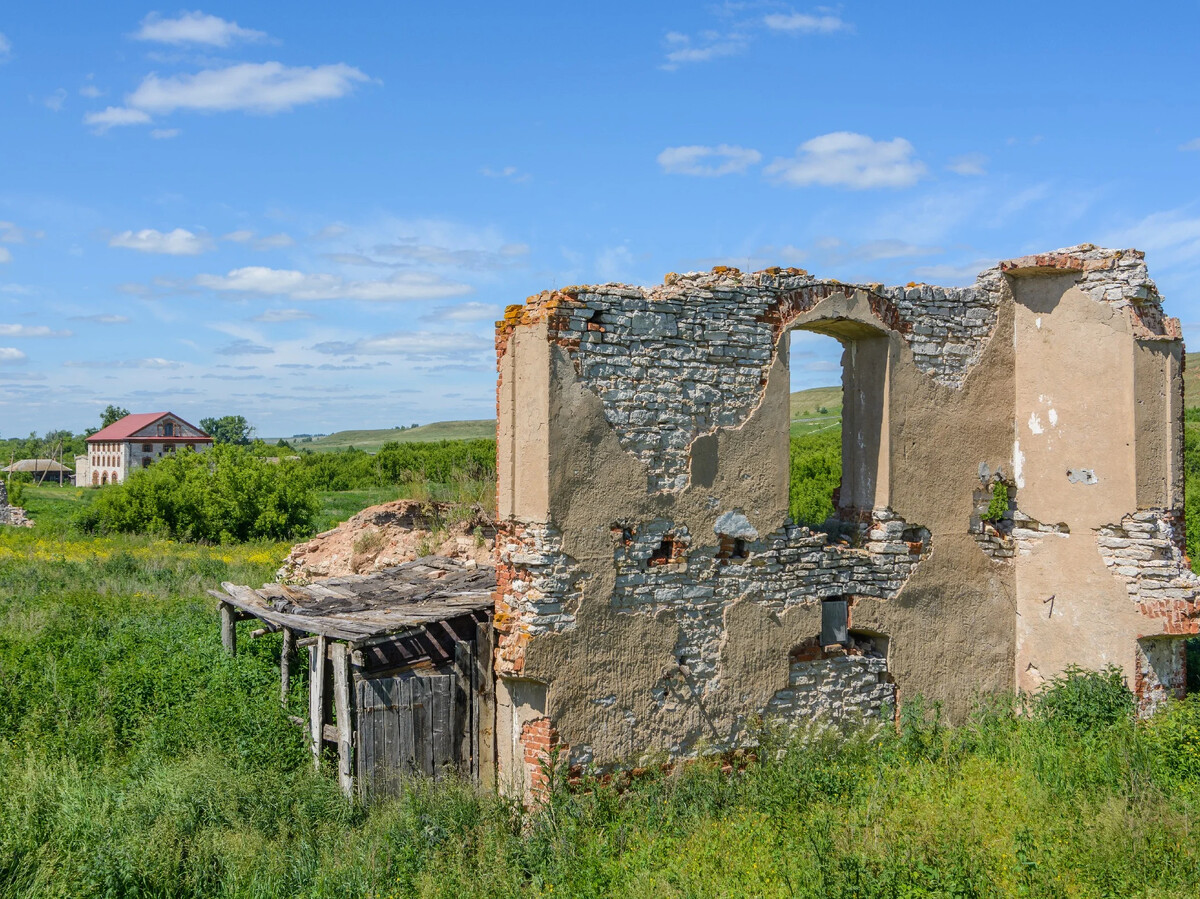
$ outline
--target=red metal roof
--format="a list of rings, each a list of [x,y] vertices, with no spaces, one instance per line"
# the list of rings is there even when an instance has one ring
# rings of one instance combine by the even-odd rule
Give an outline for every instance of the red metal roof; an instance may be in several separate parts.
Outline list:
[[[202,431],[171,412],[133,413],[104,428],[87,438],[87,442],[110,441],[117,441],[130,438],[140,430],[156,422],[167,415],[171,415],[199,432],[200,437],[179,438],[178,436],[174,439],[212,439]],[[157,440],[161,438],[150,438]]]

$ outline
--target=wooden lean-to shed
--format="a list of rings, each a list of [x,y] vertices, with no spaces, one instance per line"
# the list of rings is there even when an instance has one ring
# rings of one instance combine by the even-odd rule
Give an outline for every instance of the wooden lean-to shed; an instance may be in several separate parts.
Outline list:
[[[494,779],[494,695],[491,664],[494,570],[440,557],[427,557],[370,575],[335,577],[304,586],[269,583],[258,589],[223,583],[224,592],[210,591],[220,602],[222,639],[227,652],[236,653],[237,621],[254,617],[266,626],[254,633],[282,632],[281,697],[287,698],[293,655],[307,649],[309,720],[296,719],[305,728],[317,767],[328,748],[335,747],[340,786],[347,795],[395,795],[409,775],[439,776],[450,769],[488,786]]]

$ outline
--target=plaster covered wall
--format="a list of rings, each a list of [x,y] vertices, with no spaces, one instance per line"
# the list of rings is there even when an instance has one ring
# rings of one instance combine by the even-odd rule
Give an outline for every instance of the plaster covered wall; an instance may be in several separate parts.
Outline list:
[[[1101,555],[1139,513],[1174,523],[1181,506],[1178,380],[1183,354],[1176,323],[1164,316],[1139,254],[1083,247],[995,266],[968,288],[858,286],[818,281],[798,270],[669,275],[657,289],[607,285],[545,293],[509,309],[497,328],[499,510],[496,667],[500,680],[499,765],[513,787],[529,789],[538,778],[536,760],[552,745],[574,764],[608,765],[747,745],[760,718],[838,721],[857,716],[887,719],[904,697],[920,693],[960,718],[979,694],[1032,686],[1068,665],[1114,661],[1134,676],[1144,668],[1137,639],[1195,631],[1194,586],[1178,553],[1178,530],[1146,536],[1170,544],[1131,551],[1174,566],[1166,588],[1157,564],[1122,573]],[[843,343],[844,439],[838,527],[815,532],[787,520],[789,393],[787,332],[795,327],[831,334]],[[821,646],[822,602],[833,596],[848,601],[850,633],[844,645]],[[1016,499],[1004,521],[982,522],[979,499],[1000,481]]]

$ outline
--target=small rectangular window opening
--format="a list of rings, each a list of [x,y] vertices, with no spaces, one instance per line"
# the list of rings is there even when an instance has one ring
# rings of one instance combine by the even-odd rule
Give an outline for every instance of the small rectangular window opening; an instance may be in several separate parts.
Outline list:
[[[848,604],[845,597],[834,597],[823,600],[822,606],[820,642],[822,647],[827,647],[835,645],[846,645],[848,641]]]

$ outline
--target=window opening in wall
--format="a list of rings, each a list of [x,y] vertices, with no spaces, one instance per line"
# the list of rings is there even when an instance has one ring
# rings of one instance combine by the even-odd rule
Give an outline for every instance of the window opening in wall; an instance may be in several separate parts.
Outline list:
[[[648,561],[648,567],[667,565],[686,560],[687,541],[673,534],[669,533],[663,537],[661,542],[651,555]]]
[[[151,453],[153,450],[152,444],[146,443],[142,445],[142,452],[147,453]]]
[[[718,538],[718,548],[717,559],[723,561],[745,561],[749,555],[749,551],[746,539],[720,534]]]
[[[164,422],[163,429],[164,436],[171,437],[169,436],[174,436],[174,431],[173,422],[168,420],[169,421]]]
[[[821,630],[820,641],[822,647],[827,647],[835,645],[847,646],[848,638],[848,603],[846,597],[835,597],[822,600]]]
[[[883,330],[847,319],[815,320],[794,328],[788,336],[787,355],[791,388],[789,434],[789,513],[798,524],[841,532],[844,526],[864,520],[874,508],[887,506],[887,382],[889,359],[889,339]]]

